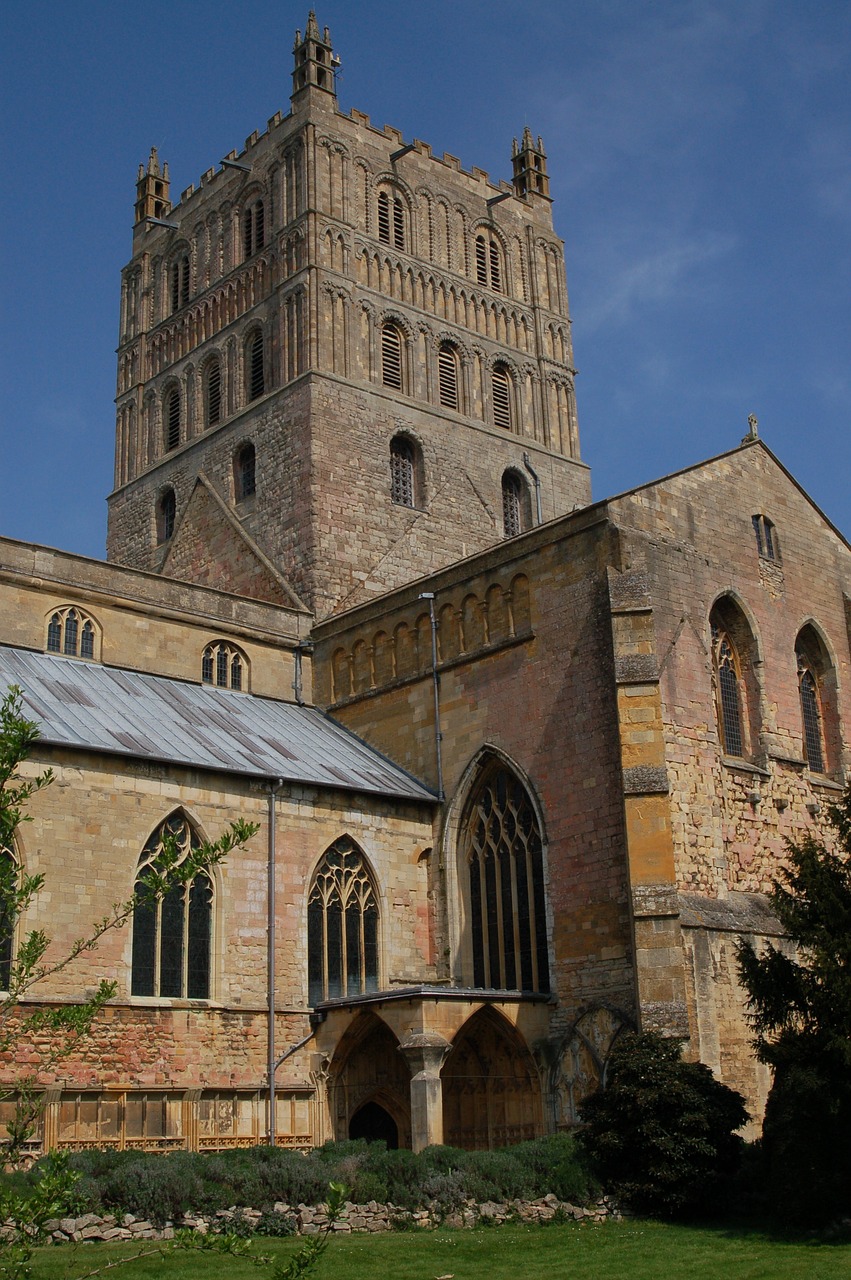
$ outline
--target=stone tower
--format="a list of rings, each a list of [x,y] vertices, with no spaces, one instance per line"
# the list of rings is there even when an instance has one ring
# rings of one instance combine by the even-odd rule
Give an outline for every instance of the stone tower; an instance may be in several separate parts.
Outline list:
[[[340,113],[334,83],[339,60],[311,12],[304,34],[296,32],[291,108],[209,170],[173,204],[156,154],[139,172],[132,259],[123,274],[118,376],[115,487],[109,501],[108,556],[114,561],[261,598],[302,602],[321,617],[424,574],[589,501],[588,470],[580,461],[563,251],[553,229],[544,151],[527,130],[513,149],[513,181],[494,186],[482,169],[464,170],[453,155],[434,156],[424,141],[407,142],[390,125],[378,130],[362,112]]]

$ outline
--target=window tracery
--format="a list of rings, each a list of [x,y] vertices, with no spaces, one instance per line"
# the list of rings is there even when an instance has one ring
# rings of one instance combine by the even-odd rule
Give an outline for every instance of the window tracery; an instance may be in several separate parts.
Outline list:
[[[164,851],[164,838],[174,839],[179,865],[202,843],[193,827],[181,812],[176,812],[158,827],[148,839],[139,860],[135,888],[139,900],[133,912],[131,995],[200,999],[208,999],[210,994],[213,885],[207,872],[200,872],[186,885],[176,884],[161,901],[146,901],[146,872],[156,866]]]
[[[47,652],[60,653],[66,656],[93,659],[95,655],[96,629],[92,619],[76,607],[68,606],[53,612],[48,621],[46,643],[45,647]]]
[[[532,801],[522,783],[503,763],[496,761],[486,767],[469,801],[462,821],[461,852],[468,879],[474,986],[541,992],[549,991],[549,978],[542,838]]]
[[[728,635],[716,622],[712,624],[713,658],[716,681],[716,695],[719,726],[724,754],[734,757],[741,757],[745,755],[744,744],[741,691],[741,676],[738,655]]]
[[[243,690],[247,688],[248,664],[244,654],[236,646],[224,641],[216,641],[205,647],[202,658],[202,682],[233,690]]]
[[[328,849],[314,875],[309,895],[307,916],[309,1004],[315,1005],[326,1000],[355,996],[379,989],[378,933],[379,913],[375,887],[361,850],[348,836],[339,839]]]
[[[159,901],[145,901],[148,878],[163,854],[165,838],[173,839],[180,866],[202,842],[184,814],[177,812],[165,820],[148,839],[139,859],[136,880],[137,905],[133,912],[133,949],[131,989],[132,996],[158,996],[185,997],[189,1000],[210,1000],[210,962],[212,931],[212,882],[207,872],[200,872],[187,884],[177,884]]]

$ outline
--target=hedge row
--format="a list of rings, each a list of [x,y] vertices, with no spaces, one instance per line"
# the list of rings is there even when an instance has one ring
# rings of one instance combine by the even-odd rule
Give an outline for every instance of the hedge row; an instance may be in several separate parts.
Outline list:
[[[70,1164],[81,1174],[75,1208],[80,1212],[129,1212],[158,1224],[192,1212],[207,1214],[239,1204],[267,1211],[280,1200],[290,1205],[323,1203],[330,1180],[346,1184],[351,1201],[361,1204],[376,1201],[415,1211],[432,1204],[440,1214],[451,1213],[471,1198],[479,1202],[539,1198],[549,1193],[575,1204],[585,1204],[599,1191],[570,1135],[556,1135],[500,1150],[473,1152],[436,1146],[416,1155],[408,1150],[387,1150],[382,1144],[359,1141],[331,1143],[307,1153],[265,1146],[212,1154],[177,1152],[158,1156],[98,1149],[74,1154]],[[36,1164],[29,1177],[39,1176]]]

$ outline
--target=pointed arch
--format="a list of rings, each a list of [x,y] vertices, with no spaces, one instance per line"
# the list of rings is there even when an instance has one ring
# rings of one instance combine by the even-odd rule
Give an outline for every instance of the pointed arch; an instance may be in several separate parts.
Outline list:
[[[759,747],[759,689],[757,680],[758,650],[756,635],[741,603],[731,592],[716,599],[710,613],[712,674],[717,726],[722,753],[728,757],[750,759]]]
[[[548,992],[550,987],[544,835],[540,808],[526,779],[506,756],[492,748],[485,748],[466,772],[464,782],[465,797],[456,810],[461,816],[454,827],[460,906],[460,924],[457,962],[464,982],[480,988]]]
[[[441,1073],[444,1108],[444,1143],[464,1149],[491,1149],[535,1138],[543,1132],[543,1102],[540,1076],[533,1057],[521,1034],[498,1010],[485,1006],[473,1014],[457,1033]]]
[[[312,1006],[329,1000],[356,996],[379,989],[379,900],[375,879],[362,850],[349,835],[339,837],[325,852],[312,876],[307,903],[308,1000]]]
[[[202,870],[186,884],[176,884],[159,902],[146,897],[147,873],[157,866],[168,844],[173,843],[180,866],[201,843],[198,832],[182,809],[177,809],[154,830],[145,843],[137,867],[135,891],[139,898],[133,914],[131,995],[199,999],[208,999],[210,995],[214,889],[211,876]]]
[[[795,644],[796,674],[801,712],[801,730],[804,759],[812,772],[823,774],[831,773],[836,765],[839,731],[836,711],[838,707],[836,673],[829,649],[818,627],[811,620],[799,629]]]

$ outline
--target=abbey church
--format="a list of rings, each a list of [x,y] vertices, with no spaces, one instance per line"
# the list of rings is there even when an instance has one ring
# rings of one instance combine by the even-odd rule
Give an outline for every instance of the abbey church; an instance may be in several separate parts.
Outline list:
[[[106,976],[118,986],[87,1047],[38,1078],[47,1102],[32,1147],[218,1150],[268,1141],[304,1148],[332,1138],[376,1137],[398,1146],[495,1147],[570,1126],[602,1078],[615,1039],[630,1027],[663,1031],[745,1096],[757,1127],[770,1081],[753,1055],[735,957],[738,938],[778,939],[767,896],[788,840],[827,833],[826,814],[851,770],[851,548],[751,428],[730,452],[616,497],[595,502],[580,451],[563,247],[554,229],[544,142],[526,129],[511,147],[511,179],[501,181],[337,104],[332,39],[312,15],[295,40],[291,104],[175,198],[165,161],[154,150],[138,172],[131,260],[122,273],[114,482],[105,561],[0,539],[0,678],[19,687],[41,737],[26,771],[55,770],[5,857],[46,882],[19,931],[45,927],[59,956],[116,902],[128,899],[169,831],[186,852],[241,817],[258,825],[246,847],[104,940],[30,995],[32,1005],[75,1001]],[[1,1073],[10,1082],[28,1069],[26,1044]],[[0,979],[22,938],[0,936]]]

